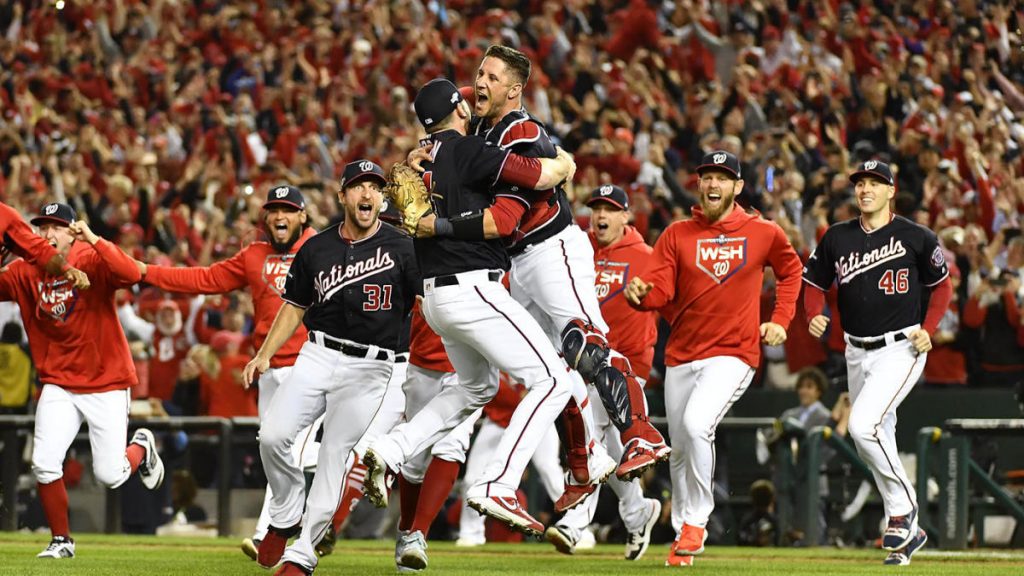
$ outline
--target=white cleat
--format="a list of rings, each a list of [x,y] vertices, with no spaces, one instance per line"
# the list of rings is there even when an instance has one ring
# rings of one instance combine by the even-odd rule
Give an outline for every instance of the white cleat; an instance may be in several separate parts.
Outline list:
[[[36,558],[50,558],[55,559],[74,558],[75,554],[75,546],[74,542],[70,537],[60,536],[55,536],[45,550],[38,554]]]
[[[423,570],[427,567],[428,561],[426,552],[427,544],[421,531],[417,530],[400,536],[399,540],[396,546],[396,563],[397,567],[400,572],[417,572]]]
[[[160,487],[164,479],[164,466],[160,457],[157,452],[155,440],[152,432],[145,428],[140,428],[136,432],[132,439],[131,443],[142,446],[145,450],[145,455],[138,468],[141,480],[144,485],[147,489],[154,490]]]
[[[647,499],[650,507],[650,517],[638,531],[630,532],[628,536],[625,549],[624,558],[631,561],[638,560],[643,556],[648,549],[653,528],[656,524],[660,516],[662,508],[660,501],[655,499]]]

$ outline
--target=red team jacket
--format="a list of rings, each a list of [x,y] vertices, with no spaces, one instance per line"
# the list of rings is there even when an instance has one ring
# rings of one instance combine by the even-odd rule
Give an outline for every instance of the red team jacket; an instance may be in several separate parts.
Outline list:
[[[671,326],[671,335],[666,347],[666,366],[674,366],[715,356],[734,356],[756,369],[760,361],[759,304],[764,266],[771,265],[777,277],[776,301],[771,321],[787,328],[795,313],[795,302],[800,292],[802,265],[780,226],[755,214],[747,214],[738,208],[714,224],[708,222],[699,207],[693,209],[693,219],[673,223],[663,233],[654,247],[653,259],[655,263],[643,279],[654,285],[639,307],[644,310],[660,310]]]
[[[603,317],[609,328],[608,341],[611,348],[628,358],[635,374],[646,380],[651,370],[657,333],[655,313],[639,311],[630,306],[623,294],[624,289],[633,277],[644,275],[650,264],[653,250],[634,227],[626,226],[624,238],[605,248],[599,247],[593,232],[588,233],[595,252],[596,290]]]
[[[7,272],[0,274],[0,300],[13,300],[19,304],[31,347],[32,356],[41,382],[58,385],[75,393],[96,393],[128,388],[138,383],[126,338],[116,315],[115,292],[139,282],[140,274],[134,261],[109,241],[100,239],[94,247],[84,242],[75,242],[67,258],[69,264],[85,272],[90,279],[91,288],[80,291],[72,287],[64,277],[46,276],[26,261],[17,261],[10,265]]]
[[[57,252],[49,243],[34,232],[17,211],[5,204],[0,203],[0,245],[8,248],[17,255],[27,260],[31,263],[43,266],[56,256]]]
[[[253,335],[254,345],[257,350],[262,345],[283,302],[280,297],[288,271],[298,250],[316,231],[308,227],[286,255],[275,251],[270,243],[262,241],[252,243],[227,260],[216,263],[208,267],[172,267],[148,265],[145,281],[166,290],[184,293],[220,294],[250,286],[256,315],[256,324]],[[303,344],[307,339],[307,331],[302,325],[271,359],[270,366],[276,368],[293,365]]]
[[[451,372],[455,371],[448,358],[440,337],[429,326],[422,313],[420,302],[417,300],[414,305],[412,313],[409,348],[410,353],[409,360],[410,364],[424,369],[442,372]]]

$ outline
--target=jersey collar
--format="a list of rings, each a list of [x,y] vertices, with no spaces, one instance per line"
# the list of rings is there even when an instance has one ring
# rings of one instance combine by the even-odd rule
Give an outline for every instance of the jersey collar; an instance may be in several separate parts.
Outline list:
[[[345,243],[353,246],[364,242],[374,237],[382,228],[382,222],[378,219],[376,223],[377,225],[373,231],[365,237],[358,240],[351,240],[345,237],[342,232],[343,223],[338,225],[338,237]]]
[[[886,223],[879,227],[873,230],[868,230],[864,225],[863,220],[863,216],[859,216],[857,219],[859,225],[864,233],[871,234],[878,231],[882,229],[891,223],[895,219],[895,214],[890,213],[890,220]]]

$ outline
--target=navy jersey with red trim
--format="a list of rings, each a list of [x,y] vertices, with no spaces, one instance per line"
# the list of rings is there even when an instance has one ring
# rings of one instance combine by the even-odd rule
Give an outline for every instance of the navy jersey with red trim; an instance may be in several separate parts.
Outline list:
[[[432,135],[430,139],[434,144],[429,161],[422,163],[425,170],[423,177],[431,196],[432,207],[439,218],[449,218],[480,213],[493,203],[492,187],[500,175],[509,153],[477,136],[465,136],[454,130],[444,130]],[[510,263],[501,239],[469,241],[448,237],[416,238],[415,245],[420,271],[424,279],[474,270],[508,270]]]
[[[421,290],[422,280],[419,274],[411,239],[391,225],[381,222],[375,233],[355,242],[342,238],[340,225],[332,226],[306,241],[297,253],[285,281],[282,299],[306,310],[303,321],[307,329],[321,331],[333,337],[399,351],[408,337],[401,332],[409,330],[407,320],[416,296]]]
[[[521,219],[513,237],[509,238],[509,253],[515,255],[522,252],[527,246],[541,242],[561,231],[574,222],[571,208],[565,194],[556,189],[541,191],[524,189],[499,182],[494,189],[495,197],[502,196],[513,198],[527,205],[527,211]],[[525,157],[538,158],[554,158],[557,154],[555,148],[542,124],[530,116],[523,108],[506,114],[491,128],[483,121],[476,123],[475,132],[485,137],[487,142]]]
[[[804,281],[826,292],[834,281],[838,286],[839,310],[845,332],[856,337],[873,337],[921,323],[924,317],[924,291],[942,282],[948,275],[948,268],[936,235],[930,230],[900,216],[896,216],[887,224],[868,233],[856,219],[835,224],[829,228],[804,266]]]

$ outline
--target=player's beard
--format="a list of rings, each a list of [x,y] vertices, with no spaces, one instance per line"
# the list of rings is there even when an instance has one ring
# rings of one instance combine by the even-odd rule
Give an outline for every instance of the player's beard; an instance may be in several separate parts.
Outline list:
[[[705,217],[709,222],[715,222],[726,212],[731,209],[734,204],[736,194],[732,191],[720,190],[721,198],[716,205],[712,205],[708,199],[707,192],[701,194],[700,199],[700,204]]]
[[[280,242],[276,240],[271,230],[268,227],[267,232],[270,244],[275,251],[279,253],[289,253],[301,234],[303,229],[301,225],[283,242]]]

